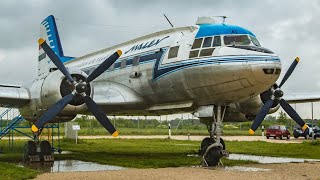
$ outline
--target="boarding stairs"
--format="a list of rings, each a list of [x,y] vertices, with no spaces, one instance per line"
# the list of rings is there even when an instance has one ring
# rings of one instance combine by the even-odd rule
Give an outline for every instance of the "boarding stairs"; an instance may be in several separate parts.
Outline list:
[[[5,136],[10,133],[10,131],[15,129],[24,119],[20,114],[20,113],[17,109],[9,108],[8,108],[1,114],[0,115],[0,128],[1,126],[0,133],[0,139],[1,139]],[[5,117],[5,115],[8,123],[4,128],[3,125],[3,120]],[[11,119],[11,120],[9,123],[8,120]]]

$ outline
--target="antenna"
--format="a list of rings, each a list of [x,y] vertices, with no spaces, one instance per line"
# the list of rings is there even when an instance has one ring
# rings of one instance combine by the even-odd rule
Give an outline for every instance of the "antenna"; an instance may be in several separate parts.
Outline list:
[[[166,19],[171,26],[173,28],[175,27],[173,25],[165,14],[163,14]],[[183,34],[185,33],[181,32],[182,35],[185,35]]]
[[[231,18],[227,16],[212,16],[215,17],[219,17],[223,19],[223,20],[222,24],[226,24],[225,23],[226,18]]]
[[[170,21],[165,14],[163,14],[166,19],[173,29],[173,27],[174,27],[172,23]]]

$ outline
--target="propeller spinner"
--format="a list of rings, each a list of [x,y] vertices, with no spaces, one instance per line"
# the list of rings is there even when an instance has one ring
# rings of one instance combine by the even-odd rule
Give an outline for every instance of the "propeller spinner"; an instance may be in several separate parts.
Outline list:
[[[260,125],[274,103],[276,101],[280,103],[280,105],[285,111],[295,122],[301,126],[303,130],[305,130],[309,127],[307,125],[297,113],[289,104],[289,103],[282,98],[283,94],[284,94],[282,90],[281,89],[282,85],[285,83],[292,73],[297,65],[299,61],[299,57],[297,57],[293,62],[286,73],[281,82],[279,86],[275,86],[275,89],[271,90],[272,92],[270,99],[267,100],[262,107],[254,120],[250,130],[249,131],[250,134],[254,134],[254,133]]]
[[[75,95],[79,95],[86,104],[89,110],[97,119],[106,130],[114,137],[118,136],[118,133],[108,118],[105,114],[92,99],[89,95],[86,94],[87,89],[90,88],[90,82],[99,76],[106,70],[122,55],[122,51],[118,50],[109,57],[102,63],[83,81],[76,82],[72,77],[60,59],[41,37],[38,41],[40,46],[41,46],[48,56],[57,67],[65,76],[68,80],[74,87],[74,91],[69,94],[65,96],[52,106],[32,125],[31,130],[34,132],[36,132],[41,128],[48,122],[54,118],[58,113],[74,99]]]

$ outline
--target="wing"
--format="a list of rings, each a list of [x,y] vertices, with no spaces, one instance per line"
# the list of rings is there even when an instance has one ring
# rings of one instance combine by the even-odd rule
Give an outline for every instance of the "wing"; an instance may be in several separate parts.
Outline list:
[[[18,108],[24,105],[30,101],[30,97],[29,90],[25,88],[17,86],[12,86],[0,85],[0,106],[3,107],[9,107]]]
[[[320,93],[302,93],[304,94],[300,93],[302,94],[294,94],[282,97],[289,103],[303,103],[312,102],[316,102],[320,101]]]

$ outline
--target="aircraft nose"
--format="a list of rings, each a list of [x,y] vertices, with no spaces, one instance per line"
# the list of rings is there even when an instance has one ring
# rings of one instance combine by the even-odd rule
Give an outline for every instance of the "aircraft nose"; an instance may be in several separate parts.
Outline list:
[[[281,64],[278,57],[275,57],[274,60],[266,61],[261,61],[260,63],[252,64],[251,66],[251,70],[253,74],[253,78],[260,84],[273,85],[279,77],[281,72]],[[277,58],[277,62],[276,60]]]

